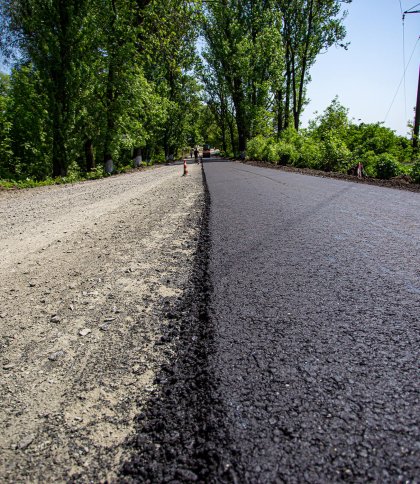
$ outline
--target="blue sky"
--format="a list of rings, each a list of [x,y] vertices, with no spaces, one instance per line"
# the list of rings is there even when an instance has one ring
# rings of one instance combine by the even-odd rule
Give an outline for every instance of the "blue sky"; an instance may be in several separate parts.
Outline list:
[[[405,76],[406,104],[404,93],[404,81],[385,121],[385,118],[403,75],[403,31],[400,4],[400,0],[353,0],[351,4],[346,6],[348,13],[345,23],[347,30],[347,39],[350,43],[348,50],[332,47],[326,53],[319,56],[311,71],[312,81],[308,88],[308,95],[311,100],[302,117],[303,127],[307,124],[308,119],[314,119],[314,111],[322,112],[337,94],[341,103],[350,110],[349,115],[357,121],[368,122],[386,121],[385,125],[402,135],[408,134],[407,121],[414,118],[413,110],[416,100],[420,55],[420,40],[418,42]],[[420,14],[405,15],[405,60],[407,64],[420,33]],[[416,5],[420,0],[401,0],[402,11],[407,10]]]

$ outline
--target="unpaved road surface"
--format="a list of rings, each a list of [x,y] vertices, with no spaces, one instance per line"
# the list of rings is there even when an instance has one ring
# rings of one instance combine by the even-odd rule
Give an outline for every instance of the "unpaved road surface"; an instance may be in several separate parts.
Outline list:
[[[121,464],[130,458],[130,446],[125,445],[135,434],[135,417],[155,394],[157,389],[156,372],[174,355],[162,336],[172,317],[171,309],[179,304],[190,279],[204,201],[201,168],[191,165],[189,177],[181,177],[182,166],[171,166],[70,186],[48,187],[25,191],[0,193],[0,337],[0,482],[52,482],[116,480]]]
[[[226,415],[226,426],[230,439],[228,446],[236,460],[234,467],[237,482],[420,482],[420,194],[270,170],[236,163],[205,163],[205,171],[211,198],[210,230],[212,243],[209,266],[213,291],[210,303],[210,315],[214,329],[214,349],[209,362]]]

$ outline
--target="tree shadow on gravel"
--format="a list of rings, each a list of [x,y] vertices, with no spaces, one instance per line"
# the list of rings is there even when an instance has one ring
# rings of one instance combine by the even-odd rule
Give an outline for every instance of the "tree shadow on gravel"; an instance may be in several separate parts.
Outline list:
[[[205,189],[205,206],[202,214],[200,234],[193,272],[186,295],[177,308],[166,315],[172,322],[163,328],[163,336],[158,344],[171,346],[175,355],[170,363],[164,366],[156,379],[161,391],[151,399],[146,408],[136,417],[137,435],[126,443],[133,455],[132,459],[124,464],[120,472],[119,482],[219,482],[236,482],[231,446],[225,430],[223,406],[217,392],[217,387],[208,358],[214,350],[214,329],[208,313],[208,302],[211,292],[208,269],[210,240],[209,226],[210,199],[203,169],[203,181]]]

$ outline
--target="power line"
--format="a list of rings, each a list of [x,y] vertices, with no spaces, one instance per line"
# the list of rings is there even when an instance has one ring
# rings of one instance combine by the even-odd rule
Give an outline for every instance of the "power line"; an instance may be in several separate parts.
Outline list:
[[[417,13],[419,12],[414,12],[413,9],[414,9],[419,6],[420,6],[420,3],[419,3],[415,5],[406,11],[405,13]],[[401,5],[401,2],[400,3]]]
[[[403,47],[403,74],[404,86],[403,84],[404,92],[404,109],[405,119],[407,119],[407,104],[406,83],[406,77],[405,72],[406,74],[406,67],[405,69],[406,64],[405,51],[405,25],[404,16],[403,14],[402,21],[402,28],[403,44],[402,49]]]
[[[416,8],[419,6],[420,6],[420,2],[409,9],[403,12],[402,13],[403,21],[404,19],[406,14],[411,14],[420,13],[420,10],[413,10]],[[400,9],[401,7],[401,0],[400,2]]]
[[[402,83],[405,77],[405,74],[410,64],[415,51],[418,43],[419,43],[420,37],[418,37],[415,44],[411,54],[408,62],[405,68],[404,73],[400,81],[394,96],[387,112],[385,116],[384,121],[385,122],[389,114],[392,107],[397,96]]]

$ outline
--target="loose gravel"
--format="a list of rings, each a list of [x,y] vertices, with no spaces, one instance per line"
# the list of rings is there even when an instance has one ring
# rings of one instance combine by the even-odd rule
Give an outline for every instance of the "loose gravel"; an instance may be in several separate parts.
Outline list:
[[[132,448],[127,443],[136,433],[135,416],[154,399],[159,387],[156,377],[161,367],[171,361],[174,351],[165,341],[166,328],[172,324],[172,308],[178,307],[190,285],[204,203],[201,168],[189,166],[190,175],[182,177],[182,166],[164,167],[80,184],[0,193],[0,272],[1,284],[0,317],[1,354],[0,365],[0,481],[5,482],[92,482],[117,479],[122,464],[130,459]]]

